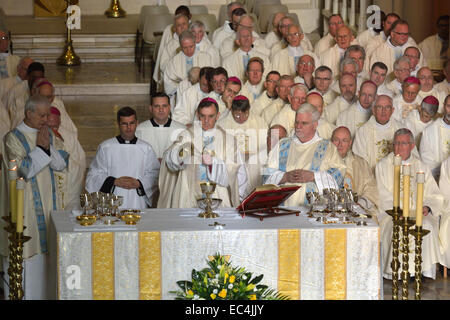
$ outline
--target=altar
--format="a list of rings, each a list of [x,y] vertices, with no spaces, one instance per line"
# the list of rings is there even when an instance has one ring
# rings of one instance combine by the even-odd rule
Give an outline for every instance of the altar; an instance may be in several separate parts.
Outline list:
[[[224,208],[217,211],[221,217],[214,219],[197,218],[200,209],[149,209],[144,211],[137,225],[116,224],[109,226],[100,223],[85,227],[76,223],[75,216],[71,211],[52,212],[49,230],[49,247],[51,264],[49,274],[54,295],[51,299],[71,300],[112,299],[160,299],[167,300],[174,299],[175,295],[170,292],[178,289],[176,282],[180,280],[190,280],[192,269],[200,270],[206,267],[206,260],[215,254],[228,255],[232,265],[242,267],[256,275],[264,275],[261,283],[281,292],[296,300],[368,300],[383,299],[380,251],[380,227],[369,219],[365,225],[334,223],[324,224],[307,217],[305,208],[301,207],[299,216],[291,215],[261,220],[250,216],[243,217],[233,208]]]

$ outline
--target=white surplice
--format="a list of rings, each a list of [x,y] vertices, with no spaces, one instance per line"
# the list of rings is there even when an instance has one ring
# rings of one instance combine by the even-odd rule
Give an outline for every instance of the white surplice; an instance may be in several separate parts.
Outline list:
[[[290,45],[278,52],[273,56],[272,61],[272,69],[278,71],[282,75],[289,74],[287,75],[295,76],[296,74],[297,67],[295,63],[295,57],[299,57],[297,59],[304,55],[308,55],[312,57],[316,66],[320,66],[320,59],[311,51],[307,50],[304,46],[302,41],[299,47],[291,47]]]
[[[350,131],[352,137],[354,137],[357,130],[358,129],[367,122],[372,114],[371,109],[366,109],[362,107],[359,101],[355,102],[345,110],[340,113],[339,114],[336,121],[336,127],[343,126],[347,127]]]
[[[422,101],[422,99],[418,94],[414,101],[410,103],[406,102],[401,94],[394,97],[393,102],[394,111],[392,115],[393,118],[400,122],[401,122],[406,118],[408,117],[409,113],[413,110],[417,110],[417,109],[420,105]]]
[[[420,171],[424,172],[425,176],[423,206],[427,206],[432,210],[431,214],[423,217],[423,228],[429,230],[430,234],[423,238],[422,251],[422,275],[435,279],[436,266],[434,265],[439,262],[440,258],[439,240],[438,236],[439,232],[439,217],[442,213],[444,202],[444,198],[431,174],[429,167],[418,158],[411,154],[410,158],[402,162],[411,164],[410,189],[410,217],[415,218],[417,189],[416,173]],[[384,211],[393,209],[393,200],[394,154],[391,152],[388,156],[378,162],[376,166],[375,173],[379,195],[379,199],[384,199],[380,203],[378,219],[380,225],[381,233],[382,255],[384,268],[383,273],[384,277],[388,278],[392,277],[391,263],[392,257],[392,231],[393,229],[392,218]],[[415,271],[414,254],[409,254],[409,274],[414,275]],[[399,206],[403,209],[403,175],[401,172],[400,183],[400,201]],[[414,252],[414,237],[410,237],[409,245],[411,252]],[[400,254],[399,260],[402,261],[402,255]]]
[[[428,126],[433,123],[433,119],[427,123],[422,122],[418,110],[414,110],[409,113],[409,114],[407,118],[403,119],[403,123],[405,127],[409,129],[413,134],[415,139],[415,143],[417,148],[420,149],[420,144],[423,130]]]
[[[86,190],[91,193],[100,190],[108,177],[118,178],[124,176],[128,176],[137,179],[141,182],[145,195],[140,196],[137,189],[127,189],[116,186],[111,193],[125,197],[120,208],[128,208],[143,209],[151,204],[152,197],[157,187],[157,182],[160,165],[154,152],[151,146],[138,138],[135,144],[129,143],[120,143],[116,136],[103,142],[99,146],[96,155],[91,164],[86,179]]]
[[[259,84],[253,85],[247,80],[242,87],[240,92],[239,94],[244,96],[248,98],[249,102],[252,107],[254,101],[258,98],[259,98],[262,93],[264,89],[264,83],[263,79]]]
[[[248,52],[243,52],[240,48],[235,51],[231,54],[222,60],[222,65],[227,71],[229,77],[237,76],[242,82],[246,81],[245,71],[244,64],[244,56],[249,56],[246,58],[250,59],[254,57],[258,57],[262,59],[264,64],[264,69],[263,78],[265,78],[266,74],[272,70],[270,61],[268,56],[255,47]]]

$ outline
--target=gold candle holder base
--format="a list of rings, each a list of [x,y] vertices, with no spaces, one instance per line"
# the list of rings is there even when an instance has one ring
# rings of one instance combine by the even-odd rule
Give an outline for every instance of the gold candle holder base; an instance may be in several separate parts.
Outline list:
[[[81,59],[75,54],[72,43],[72,40],[67,40],[65,46],[63,53],[57,60],[57,64],[59,65],[68,66],[77,66],[81,64]]]
[[[422,268],[422,241],[423,237],[427,235],[430,231],[417,226],[416,225],[415,229],[409,231],[409,233],[415,237],[415,300],[421,300],[422,278],[421,280]]]
[[[402,239],[402,273],[401,271],[402,277],[402,300],[408,300],[408,285],[410,276],[409,269],[409,231],[410,227],[414,225],[415,221],[409,218],[401,217]]]
[[[399,207],[395,207],[391,210],[387,210],[386,213],[392,217],[393,221],[392,249],[392,255],[393,257],[391,262],[392,278],[392,300],[398,300],[399,280],[398,282],[399,276],[399,271],[400,267],[399,254],[400,230],[400,218],[402,215],[402,211]]]
[[[111,0],[111,4],[109,9],[105,11],[105,15],[109,18],[121,18],[126,17],[126,11],[121,8],[119,0]]]
[[[198,217],[203,218],[216,218],[220,216],[216,213],[211,211],[212,212],[208,212],[207,211],[200,213],[198,216]]]

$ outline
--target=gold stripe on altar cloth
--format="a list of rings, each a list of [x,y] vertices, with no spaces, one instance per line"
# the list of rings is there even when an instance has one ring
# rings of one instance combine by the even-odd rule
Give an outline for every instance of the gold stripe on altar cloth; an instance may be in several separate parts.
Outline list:
[[[96,233],[92,233],[92,280],[93,300],[111,300],[115,299],[114,288],[114,281],[115,277],[114,266],[114,236],[113,232],[101,233],[94,232]]]
[[[160,300],[162,295],[161,286],[161,236],[160,232],[139,232],[139,300]]]
[[[299,300],[300,298],[300,230],[296,229],[292,229],[290,230],[279,230],[278,235],[278,291],[283,294],[288,295],[291,300]]]
[[[346,229],[326,229],[324,232],[324,237],[325,245],[324,249],[325,263],[325,300],[346,300],[346,249]]]

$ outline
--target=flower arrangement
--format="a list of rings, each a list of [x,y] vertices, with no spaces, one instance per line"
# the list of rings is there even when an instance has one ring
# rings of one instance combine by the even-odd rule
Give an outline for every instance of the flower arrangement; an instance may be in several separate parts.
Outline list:
[[[177,281],[177,284],[181,290],[170,292],[176,295],[176,300],[286,300],[290,298],[279,293],[265,285],[259,284],[264,275],[253,277],[252,273],[248,272],[242,267],[232,267],[229,261],[229,256],[223,256],[217,253],[216,255],[210,256],[208,262],[209,268],[205,268],[199,271],[192,269],[192,281]]]

